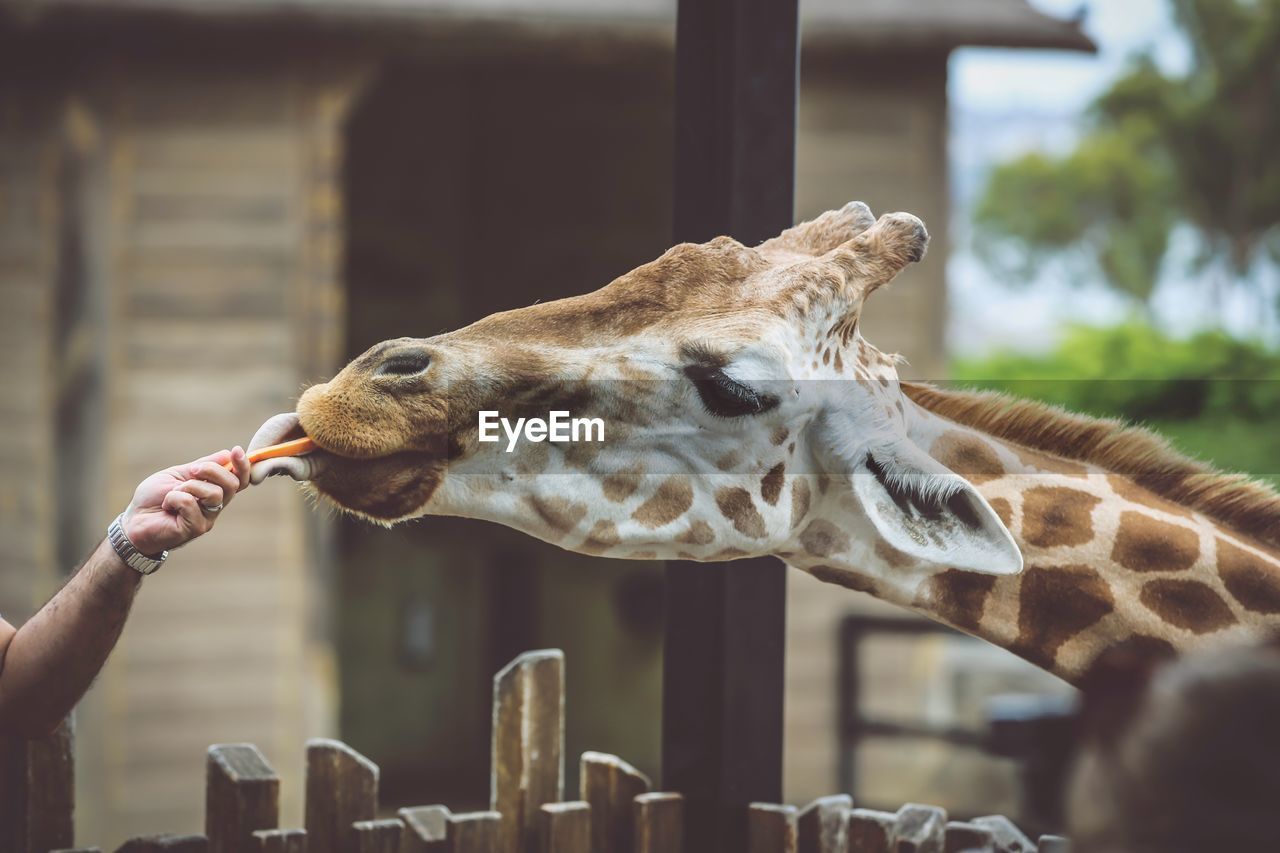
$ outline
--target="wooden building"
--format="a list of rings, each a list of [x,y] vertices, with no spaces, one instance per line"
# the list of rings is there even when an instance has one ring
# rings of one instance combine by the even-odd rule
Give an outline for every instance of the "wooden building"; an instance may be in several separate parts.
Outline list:
[[[673,0],[0,0],[0,612],[19,622],[46,598],[151,470],[247,439],[257,425],[372,341],[400,334],[429,335],[497,310],[595,288],[669,245]],[[79,712],[80,823],[107,844],[135,833],[193,829],[201,820],[200,768],[209,742],[255,741],[282,772],[286,820],[299,809],[303,738],[338,733],[384,766],[384,787],[421,801],[433,795],[463,804],[484,798],[488,675],[516,651],[539,646],[565,647],[571,661],[569,745],[638,756],[657,772],[661,575],[653,565],[604,562],[565,554],[502,529],[440,520],[385,533],[314,514],[288,485],[276,482],[239,497],[213,536],[185,548],[144,589],[119,648]],[[909,353],[918,376],[942,371],[947,223],[947,55],[960,44],[1089,49],[1076,24],[1038,15],[1021,0],[812,0],[806,4],[796,213],[803,218],[854,198],[923,215],[935,237],[933,258],[875,301],[866,321],[876,344]],[[790,604],[787,795],[799,800],[834,786],[835,622],[857,601],[796,578]]]

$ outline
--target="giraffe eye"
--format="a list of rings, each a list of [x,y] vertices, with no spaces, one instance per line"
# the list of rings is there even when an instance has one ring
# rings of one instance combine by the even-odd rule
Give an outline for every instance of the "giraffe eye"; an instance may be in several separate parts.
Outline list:
[[[760,414],[775,408],[779,402],[776,397],[760,394],[748,386],[731,378],[720,368],[694,365],[686,368],[685,373],[693,383],[703,404],[711,414],[726,418]]]

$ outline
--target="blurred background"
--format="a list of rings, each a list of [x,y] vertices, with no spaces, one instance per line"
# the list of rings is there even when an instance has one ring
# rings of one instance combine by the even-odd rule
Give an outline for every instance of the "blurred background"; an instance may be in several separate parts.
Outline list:
[[[238,442],[367,345],[392,336],[436,334],[498,310],[594,289],[665,250],[670,242],[674,0],[665,0],[0,0],[0,613],[20,623],[51,594],[148,472]],[[935,238],[930,258],[869,305],[863,333],[880,348],[908,356],[910,377],[964,380],[1158,425],[1184,450],[1274,480],[1280,363],[1280,1],[1263,0],[804,0],[796,216],[806,218],[854,199],[923,216]],[[382,766],[384,804],[487,802],[490,676],[520,650],[557,646],[568,654],[568,752],[613,751],[657,777],[661,711],[662,567],[573,556],[496,526],[438,518],[386,532],[314,512],[285,482],[244,494],[213,535],[188,547],[146,589],[117,651],[78,713],[78,832],[107,846],[142,832],[195,831],[203,824],[203,754],[209,743],[254,741],[282,775],[285,825],[300,823],[303,740],[337,735]],[[789,590],[785,794],[792,803],[847,789],[866,807],[931,801],[960,816],[999,812],[1037,823],[1036,781],[1053,756],[1028,758],[1027,726],[993,739],[988,725],[1050,720],[1070,689],[1011,656],[793,572]]]

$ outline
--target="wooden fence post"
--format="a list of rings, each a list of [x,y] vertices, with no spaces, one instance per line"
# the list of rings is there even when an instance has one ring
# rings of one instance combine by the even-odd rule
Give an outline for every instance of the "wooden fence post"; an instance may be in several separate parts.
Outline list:
[[[584,752],[581,758],[580,771],[580,799],[589,803],[591,812],[592,853],[631,853],[634,841],[634,823],[633,802],[636,797],[649,791],[651,783],[646,776],[618,757],[596,752]]]
[[[279,778],[258,749],[250,744],[226,744],[211,746],[208,751],[206,801],[206,833],[209,853],[241,853],[250,846],[252,833],[257,830],[276,828],[278,821]]]
[[[397,814],[405,826],[400,853],[444,853],[446,848],[448,821],[450,817],[450,810],[443,806],[436,805],[400,809]]]
[[[544,804],[563,800],[564,776],[564,654],[557,649],[522,653],[494,677],[491,759],[491,809],[501,814],[500,853],[536,853],[539,809]]]
[[[252,840],[249,849],[253,853],[307,853],[307,837],[304,829],[274,829],[256,831],[251,835]]]
[[[854,809],[849,813],[848,832],[848,844],[849,850],[861,853],[889,853],[893,844],[896,816],[892,813],[863,809]]]
[[[1071,842],[1066,838],[1061,836],[1051,835],[1043,835],[1039,837],[1038,846],[1038,853],[1071,853]]]
[[[495,812],[489,811],[454,815],[449,818],[447,832],[446,853],[499,853],[499,844],[501,825],[501,815]]]
[[[307,771],[305,805],[305,826],[309,853],[347,853],[352,847],[352,823],[373,820],[376,816],[379,774],[377,766],[344,743],[328,739],[312,739],[307,742]]]
[[[995,853],[994,836],[990,830],[971,823],[951,821],[946,825],[945,836],[945,853]]]
[[[58,848],[71,848],[74,843],[73,819],[74,807],[73,722],[69,717],[48,737],[32,740],[17,738],[0,738],[0,851],[45,851]]]
[[[684,797],[677,793],[650,793],[637,796],[633,800],[635,832],[634,853],[681,853],[683,842],[683,827]]]
[[[156,835],[136,837],[125,842],[121,847],[117,848],[116,853],[207,853],[210,845],[205,835],[183,835],[161,834]]]
[[[747,853],[797,853],[798,845],[797,822],[797,810],[794,806],[762,803],[754,803],[749,806],[747,822]],[[858,851],[860,848],[851,847],[850,850]]]
[[[353,823],[351,829],[353,841],[351,848],[352,853],[400,853],[401,841],[405,831],[405,825],[397,818],[359,821]]]
[[[971,822],[992,832],[996,851],[1020,851],[1033,850],[1037,847],[1023,832],[1006,817],[997,815],[974,818]]]
[[[540,843],[536,853],[589,853],[591,846],[591,811],[588,803],[581,801],[564,803],[549,803],[542,806],[539,813],[540,829],[539,833]]]
[[[817,799],[799,813],[797,821],[799,853],[843,853],[847,847],[848,820],[853,800],[847,795],[834,795]]]
[[[898,810],[894,836],[895,853],[944,853],[947,819],[945,810],[935,807],[907,803]]]

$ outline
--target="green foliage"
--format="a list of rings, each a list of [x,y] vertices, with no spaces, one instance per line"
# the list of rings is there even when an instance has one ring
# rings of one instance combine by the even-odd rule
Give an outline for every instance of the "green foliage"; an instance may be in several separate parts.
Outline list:
[[[1192,48],[1194,62],[1186,76],[1166,76],[1150,58],[1141,58],[1093,104],[1088,131],[1074,150],[1062,156],[1027,155],[996,167],[976,211],[976,239],[991,267],[1006,275],[1025,272],[1046,263],[1064,263],[1144,302],[1154,290],[1174,226],[1185,223],[1195,229],[1205,250],[1200,264],[1218,268],[1244,286],[1263,260],[1280,258],[1280,101],[1280,0],[1171,0],[1178,25]]]
[[[1043,400],[1078,412],[1144,423],[1170,439],[1181,450],[1230,470],[1239,470],[1280,483],[1280,368],[1280,352],[1218,332],[1205,332],[1185,340],[1170,339],[1145,324],[1134,323],[1110,328],[1071,327],[1055,350],[1045,355],[1004,353],[977,360],[962,360],[953,365],[953,375],[964,386],[999,390],[1019,397]]]

